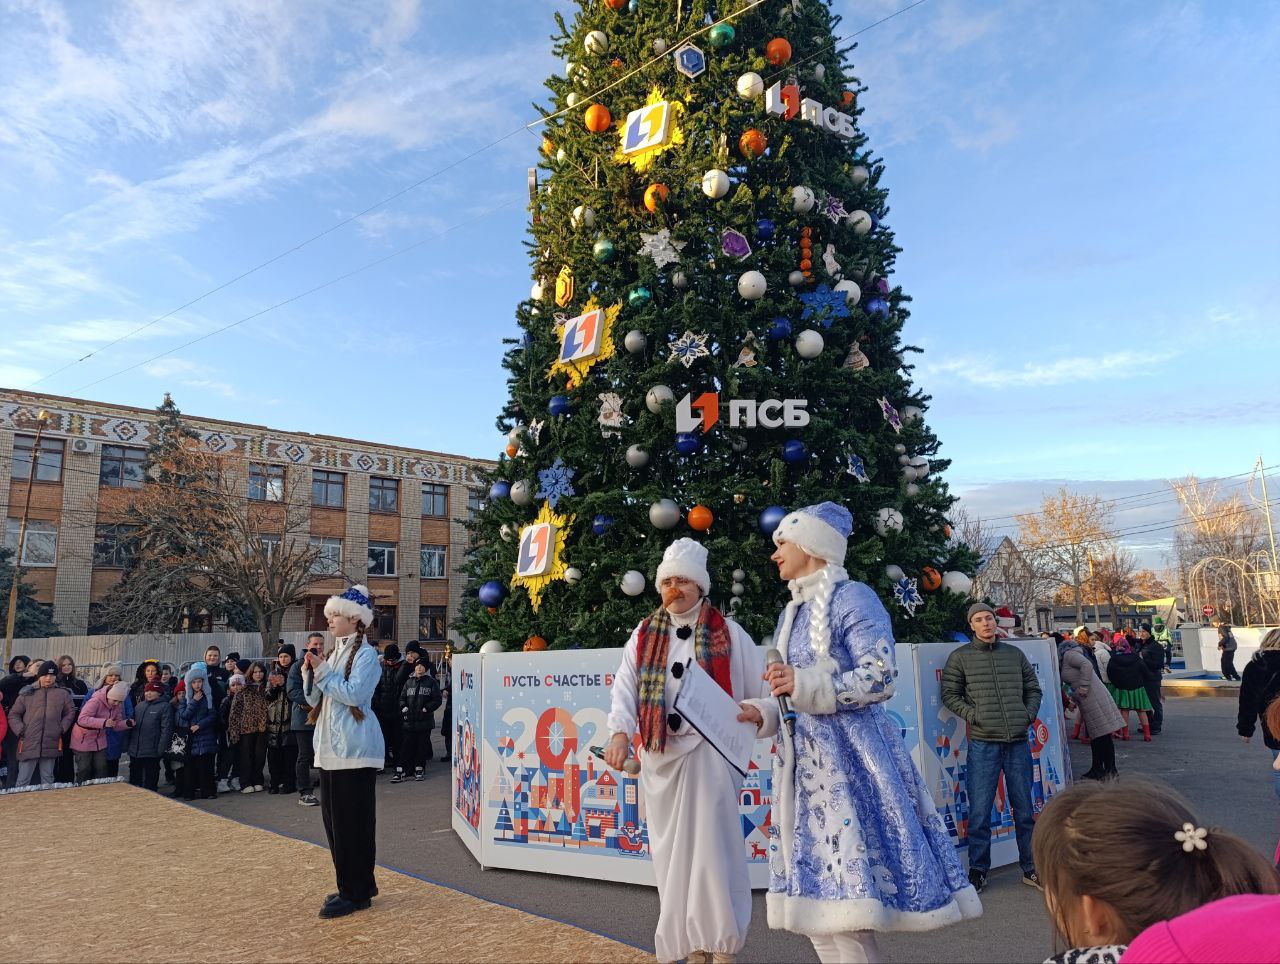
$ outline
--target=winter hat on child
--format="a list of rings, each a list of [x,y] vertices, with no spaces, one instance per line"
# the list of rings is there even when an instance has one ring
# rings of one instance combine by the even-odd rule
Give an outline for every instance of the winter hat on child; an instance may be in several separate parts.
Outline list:
[[[396,643],[393,642],[386,645],[382,653],[384,660],[392,662],[400,660],[401,654],[399,649]]]
[[[373,624],[373,611],[368,588],[362,585],[354,585],[341,594],[330,597],[324,606],[324,616],[341,615],[360,621],[367,627]]]
[[[406,657],[410,653],[422,654],[422,650],[420,644],[417,640],[413,640],[406,645],[405,650]]]
[[[794,543],[810,555],[837,566],[843,565],[847,550],[847,541],[852,531],[852,516],[846,508],[834,502],[826,501],[821,503],[796,510],[785,516],[774,531],[772,537],[776,546],[784,542]]]
[[[183,693],[185,701],[192,702],[192,688],[193,680],[200,679],[202,683],[202,694],[206,702],[212,707],[212,695],[208,680],[206,665],[203,661],[197,661],[189,668],[184,676],[184,688]]]
[[[222,663],[229,661],[239,664],[238,663],[241,658],[239,652],[232,651],[227,654]]]
[[[661,562],[657,569],[655,581],[660,585],[663,580],[672,576],[684,577],[697,584],[705,594],[710,592],[711,581],[707,567],[708,551],[704,546],[688,537],[675,540],[665,551]]]
[[[251,664],[250,660],[242,658],[236,660],[236,667],[240,674],[247,673]]]
[[[107,699],[117,702],[124,702],[129,693],[129,687],[123,682],[117,682],[110,687],[107,691]]]
[[[164,694],[165,686],[157,681],[147,683],[144,687],[144,693],[149,692],[154,692]]]
[[[59,671],[56,663],[50,660],[44,660],[41,664],[36,676],[52,675],[57,676]]]
[[[276,655],[287,654],[296,662],[297,654],[295,646],[290,643],[284,642],[279,645]]]
[[[246,681],[245,677],[240,673],[235,673],[229,678],[228,685],[244,685]]]
[[[1153,924],[1133,939],[1123,957],[1126,964],[1189,964],[1202,961],[1246,961],[1275,964],[1280,961],[1280,896],[1247,894],[1220,899],[1170,920]]]

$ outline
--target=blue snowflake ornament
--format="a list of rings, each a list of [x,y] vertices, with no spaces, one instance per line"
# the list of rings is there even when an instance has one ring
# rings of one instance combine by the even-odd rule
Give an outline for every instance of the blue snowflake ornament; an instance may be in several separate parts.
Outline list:
[[[833,290],[827,283],[821,283],[809,292],[802,293],[799,297],[805,306],[800,319],[805,320],[816,318],[824,328],[829,328],[835,318],[847,318],[850,314],[846,292]]]
[[[847,473],[854,477],[857,481],[866,483],[870,481],[864,461],[859,455],[855,454],[848,455]]]
[[[900,433],[903,425],[901,418],[897,410],[885,397],[881,397],[878,402],[884,418],[889,423],[896,433]]]
[[[827,195],[823,204],[823,214],[831,220],[834,224],[839,224],[848,214],[844,207],[841,199],[832,195]]]
[[[705,334],[696,334],[687,330],[682,336],[671,343],[671,350],[670,361],[680,361],[686,368],[690,367],[696,359],[709,356],[710,352],[707,346],[709,335]]]
[[[923,598],[917,588],[917,580],[912,577],[906,577],[895,582],[894,595],[896,601],[906,610],[908,616],[914,616],[915,609],[923,603]]]
[[[546,500],[552,509],[556,509],[559,499],[574,496],[576,492],[571,483],[576,471],[566,466],[562,459],[557,458],[550,467],[538,472],[539,486],[537,497]]]

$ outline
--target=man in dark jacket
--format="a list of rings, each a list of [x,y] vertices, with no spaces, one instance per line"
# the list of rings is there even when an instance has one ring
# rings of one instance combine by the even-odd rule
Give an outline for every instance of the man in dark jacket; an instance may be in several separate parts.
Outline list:
[[[399,699],[403,684],[408,675],[408,667],[401,659],[400,649],[393,641],[384,647],[382,654],[382,674],[372,700],[372,707],[382,730],[386,751],[386,764],[389,769],[397,762],[402,733]]]
[[[157,681],[145,683],[143,701],[134,709],[134,723],[129,742],[130,768],[138,767],[142,774],[142,787],[155,792],[158,788],[161,758],[167,753],[172,740],[174,720],[173,709],[164,695],[164,685]]]
[[[1143,667],[1143,683],[1153,708],[1151,716],[1150,733],[1155,736],[1161,732],[1163,721],[1162,677],[1165,658],[1165,648],[1153,637],[1149,624],[1143,624],[1138,633],[1139,654]]]
[[[61,743],[64,733],[68,732],[75,718],[75,709],[71,693],[57,683],[58,665],[51,661],[44,661],[36,674],[36,682],[21,689],[8,722],[10,727],[23,742],[19,756],[18,786],[31,785],[37,766],[41,783],[52,784],[55,778],[55,764],[61,755]]]
[[[1242,675],[1239,696],[1237,730],[1243,742],[1247,743],[1251,740],[1257,724],[1261,722],[1265,745],[1273,751],[1280,751],[1280,733],[1272,733],[1266,724],[1265,715],[1273,700],[1280,699],[1280,629],[1271,629],[1263,636],[1259,649],[1246,665]],[[1275,775],[1276,793],[1280,796],[1280,771]]]
[[[406,680],[400,699],[401,712],[403,720],[403,737],[395,775],[390,782],[399,784],[404,778],[407,771],[412,770],[416,781],[425,780],[425,763],[433,758],[431,735],[434,728],[434,712],[441,706],[442,698],[438,682],[426,672],[428,665],[420,660],[415,666],[415,675]]]
[[[309,708],[303,674],[306,653],[310,652],[323,657],[325,637],[320,632],[312,632],[304,645],[304,658],[296,661],[290,668],[286,686],[286,693],[292,705],[291,726],[297,742],[296,781],[299,797],[299,805],[310,807],[319,806],[319,801],[313,794],[312,770],[314,763],[314,726],[308,722]]]
[[[31,682],[25,672],[30,661],[28,656],[20,655],[12,658],[8,666],[8,674],[0,680],[0,702],[6,715],[11,714],[17,701],[20,690]],[[0,762],[7,768],[3,788],[12,789],[16,784],[19,767],[17,756],[18,736],[10,727],[0,744]]]
[[[1031,665],[1020,649],[999,639],[994,611],[984,603],[976,603],[968,609],[968,620],[974,635],[972,642],[951,652],[940,678],[942,704],[967,722],[969,731],[966,784],[969,807],[968,840],[970,883],[981,893],[990,867],[990,814],[1002,771],[1014,819],[1019,858],[1025,884],[1042,889],[1031,851],[1035,815],[1032,800],[1032,761],[1027,739],[1028,727],[1035,721],[1043,693]]]

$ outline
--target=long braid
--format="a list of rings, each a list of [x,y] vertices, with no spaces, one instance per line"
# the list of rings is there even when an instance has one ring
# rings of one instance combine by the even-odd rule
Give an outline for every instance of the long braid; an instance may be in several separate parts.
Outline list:
[[[822,568],[818,586],[810,606],[810,641],[817,660],[825,659],[830,653],[831,636],[828,622],[829,610],[832,593],[832,575],[830,566]]]
[[[351,646],[344,670],[344,679],[349,681],[355,658],[360,648],[368,642],[364,637],[365,627],[363,622],[358,622],[355,635],[360,639]],[[324,702],[324,697],[321,692],[320,700],[308,710],[307,723],[313,727],[318,721]],[[365,718],[365,712],[359,707],[353,705],[349,707],[354,719],[358,722],[363,722]],[[337,648],[336,639],[335,646],[325,656],[326,662]]]

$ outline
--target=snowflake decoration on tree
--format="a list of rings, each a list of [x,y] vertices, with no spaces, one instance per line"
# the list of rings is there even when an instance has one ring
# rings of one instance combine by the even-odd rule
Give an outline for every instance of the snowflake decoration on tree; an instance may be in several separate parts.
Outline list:
[[[557,458],[548,469],[538,471],[539,485],[537,497],[546,500],[552,509],[557,508],[558,502],[561,498],[571,497],[577,493],[571,484],[576,471],[567,466],[561,458]]]
[[[535,445],[540,443],[540,436],[545,424],[545,420],[539,419],[534,419],[529,424],[527,428],[527,434],[533,441]]]
[[[878,402],[884,418],[894,429],[896,433],[900,433],[903,425],[899,414],[895,407],[885,397],[881,397]]]
[[[850,454],[848,457],[847,473],[854,477],[858,482],[870,482],[866,469],[864,461],[858,454]]]
[[[656,266],[660,269],[671,263],[678,262],[680,252],[686,243],[673,241],[669,229],[664,228],[653,234],[641,232],[642,243],[639,256],[652,258]]]
[[[848,212],[844,208],[842,200],[832,195],[827,195],[824,200],[823,209],[824,215],[838,225],[842,219],[848,216]]]
[[[705,334],[696,334],[687,330],[682,336],[671,344],[671,361],[680,361],[688,369],[696,359],[709,356],[710,352],[707,346],[709,335]]]
[[[906,577],[896,582],[894,588],[894,598],[907,612],[908,616],[914,616],[915,609],[923,603],[923,598],[917,588],[917,580],[913,577]]]
[[[601,427],[601,433],[603,438],[617,437],[621,434],[616,430],[624,425],[624,415],[622,410],[623,400],[618,394],[611,392],[598,394],[601,404],[598,420]]]
[[[844,292],[833,290],[827,283],[821,283],[811,291],[800,294],[800,299],[805,305],[800,320],[816,318],[824,328],[829,328],[835,318],[847,318],[850,314],[847,297]]]

